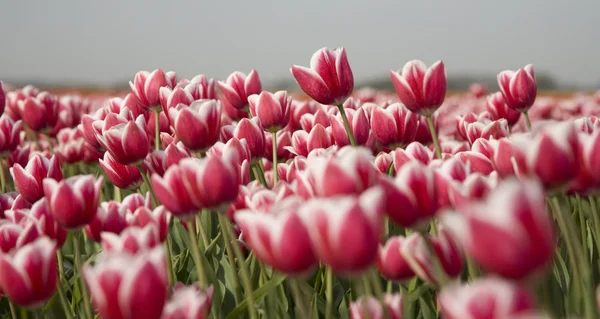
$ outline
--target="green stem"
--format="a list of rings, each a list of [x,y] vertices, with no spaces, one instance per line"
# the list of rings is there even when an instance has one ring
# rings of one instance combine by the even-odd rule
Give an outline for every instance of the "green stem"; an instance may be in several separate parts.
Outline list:
[[[528,128],[528,131],[531,131],[531,122],[527,111],[526,111],[522,112],[522,113],[525,119],[527,128]]]
[[[121,202],[122,198],[121,193],[121,189],[119,187],[115,186],[114,187],[114,200],[117,202]]]
[[[419,232],[424,241],[427,250],[430,256],[433,270],[433,278],[437,286],[442,287],[447,283],[448,279],[446,274],[442,267],[442,266],[434,248],[430,240],[429,235],[426,230],[420,230]]]
[[[199,232],[204,248],[208,247],[209,243],[210,243],[207,235],[201,221],[201,215],[196,215],[195,218],[197,231]],[[203,209],[200,214],[204,214],[209,213],[209,212]]]
[[[244,287],[247,303],[248,309],[251,319],[256,319],[257,317],[256,307],[254,298],[252,285],[249,274],[244,261],[244,257],[238,243],[231,244],[240,270],[241,280]],[[222,213],[218,213],[219,221],[221,226],[221,230],[224,232],[224,236],[227,235],[226,239],[234,239],[233,230],[229,221],[226,216]]]
[[[171,286],[174,286],[177,281],[177,278],[174,270],[172,258],[172,244],[170,235],[167,234],[167,237],[165,242],[166,258],[168,272],[168,276],[169,282]]]
[[[0,191],[3,195],[6,191],[6,182],[5,171],[5,167],[2,159],[0,159]]]
[[[260,167],[257,161],[257,163],[252,164],[252,168],[256,179],[258,179],[263,186],[268,187],[266,180],[264,176],[264,175],[260,169]]]
[[[328,266],[326,269],[326,302],[326,319],[330,319],[333,318],[333,273],[332,268]]]
[[[273,176],[273,185],[274,187],[277,183],[279,179],[277,168],[278,163],[277,144],[277,137],[276,132],[272,132],[273,148],[273,160],[272,164]]]
[[[90,319],[94,318],[92,312],[90,302],[90,298],[88,290],[82,272],[82,264],[80,247],[83,241],[83,230],[73,234],[74,240],[73,239],[75,259],[76,268],[80,278],[80,282],[82,294],[82,299],[83,301],[86,318]]]
[[[598,255],[600,256],[600,216],[597,214],[599,213],[596,204],[596,202],[593,196],[588,196],[588,200],[590,204],[591,210],[592,221],[593,221],[595,232],[594,230],[593,238],[595,239],[596,247],[598,251]]]
[[[583,246],[583,252],[584,252],[583,256],[583,260],[585,263],[589,263],[589,253],[590,251],[588,247],[587,234],[587,222],[584,213],[582,205],[581,197],[577,194],[576,193],[577,212],[578,212],[580,231],[581,238]]]
[[[10,310],[12,318],[13,319],[17,319],[17,315],[16,310],[14,305],[11,301],[7,302],[9,303]]]
[[[186,222],[187,222],[187,230],[188,232],[192,255],[195,263],[198,280],[199,285],[201,289],[206,289],[207,285],[207,279],[206,274],[204,269],[204,265],[200,255],[200,251],[198,245],[198,241],[196,235],[194,219],[193,217],[189,217]]]
[[[308,309],[305,297],[301,290],[300,284],[300,280],[297,278],[289,278],[289,282],[295,302],[296,306],[300,313],[300,318],[309,318],[309,309]]]
[[[434,145],[435,149],[436,157],[439,159],[443,158],[442,157],[442,153],[438,138],[436,129],[433,120],[432,115],[431,115],[426,116],[426,117],[429,128]]]
[[[595,301],[595,292],[589,279],[590,277],[589,265],[585,264],[582,251],[582,246],[577,241],[576,230],[570,217],[563,214],[559,201],[557,197],[553,197],[552,202],[558,224],[565,240],[567,250],[574,274],[574,277],[578,280],[581,287],[585,306],[585,318],[591,319],[598,318],[598,316]]]
[[[223,233],[223,237],[227,256],[229,264],[232,269],[232,283],[235,296],[236,303],[240,302],[242,299],[241,291],[239,281],[238,273],[236,269],[234,252],[233,251],[231,240],[224,230]]]
[[[161,109],[159,108],[155,108],[155,144],[155,150],[159,150],[161,149],[160,144],[160,115]]]
[[[349,141],[352,146],[356,146],[356,141],[351,127],[346,114],[345,109],[342,104],[337,105],[337,106],[343,121],[348,137]]]
[[[151,194],[152,199],[153,201],[154,207],[158,206],[158,201],[151,185],[149,177],[146,174],[142,167],[142,165],[138,165],[138,170],[139,170],[143,180],[143,184]],[[141,185],[140,187],[140,191],[141,191],[143,195],[144,193],[141,189]]]
[[[62,289],[62,284],[64,277],[64,269],[62,252],[59,248],[57,251],[57,261],[59,272],[59,281],[57,285],[57,290],[59,294],[60,299],[63,310],[67,319],[73,318],[73,315],[65,294],[63,287]]]

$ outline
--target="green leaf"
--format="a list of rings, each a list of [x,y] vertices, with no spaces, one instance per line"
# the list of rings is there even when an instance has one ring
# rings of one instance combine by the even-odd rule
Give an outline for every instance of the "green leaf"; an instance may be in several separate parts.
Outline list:
[[[278,285],[283,283],[287,277],[284,275],[276,275],[267,283],[259,288],[254,290],[253,294],[254,298],[257,303],[261,301],[265,296],[267,292],[273,289]],[[247,300],[245,299],[225,318],[230,319],[237,318],[243,314],[247,311]]]

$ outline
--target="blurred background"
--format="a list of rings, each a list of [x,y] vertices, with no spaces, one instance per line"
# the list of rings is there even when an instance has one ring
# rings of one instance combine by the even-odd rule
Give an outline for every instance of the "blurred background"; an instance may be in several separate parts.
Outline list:
[[[600,88],[600,42],[598,37],[600,0],[567,1],[529,0],[482,1],[478,0],[434,1],[322,1],[317,0],[293,1],[96,1],[59,0],[55,1],[4,1],[0,6],[0,79],[16,86],[31,84],[44,88],[108,90],[125,88],[137,71],[160,68],[174,71],[187,78],[201,73],[222,81],[235,70],[247,73],[253,68],[258,71],[266,88],[297,89],[289,70],[291,64],[308,65],[313,52],[322,47],[345,47],[358,85],[386,89],[391,88],[389,69],[399,69],[410,59],[420,59],[429,64],[441,59],[446,63],[450,90],[462,90],[475,81],[484,83],[490,88],[496,88],[495,74],[505,69],[515,69],[529,63],[535,64],[539,90],[590,90]]]

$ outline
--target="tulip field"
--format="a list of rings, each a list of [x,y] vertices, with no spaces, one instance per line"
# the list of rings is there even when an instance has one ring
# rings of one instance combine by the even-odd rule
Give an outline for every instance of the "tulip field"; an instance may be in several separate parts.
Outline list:
[[[308,67],[293,65],[289,71],[298,84],[298,92],[264,91],[258,71],[234,72],[222,82],[200,75],[187,79],[160,69],[135,73],[127,93],[119,97],[50,93],[29,85],[18,89],[0,81],[0,314],[1,318],[166,319],[234,318],[473,319],[599,318],[600,247],[600,93],[556,97],[538,94],[534,68],[531,64],[514,71],[498,71],[498,93],[476,84],[460,94],[447,94],[446,69],[442,60],[428,65],[414,59],[388,73],[395,92],[356,89],[350,61],[344,48],[315,51]]]

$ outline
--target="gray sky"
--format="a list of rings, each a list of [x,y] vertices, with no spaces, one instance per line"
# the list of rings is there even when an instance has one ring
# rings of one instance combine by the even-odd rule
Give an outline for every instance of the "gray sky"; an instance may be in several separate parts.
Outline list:
[[[357,82],[387,75],[389,68],[398,69],[409,59],[419,58],[429,64],[439,59],[444,60],[448,73],[484,74],[514,68],[533,63],[538,71],[548,71],[562,82],[586,85],[600,84],[600,0],[519,0],[393,1],[359,0],[199,1],[170,1],[158,0],[136,1],[102,1],[55,0],[51,1],[3,1],[0,10],[0,33],[4,39],[0,40],[0,78],[9,80],[78,81],[107,85],[132,78],[137,70],[161,68],[175,71],[184,77],[202,73],[221,80],[234,70],[246,72],[255,67],[266,83],[291,76],[288,69],[292,64],[307,65],[313,52],[323,46],[346,48]]]

